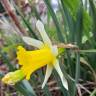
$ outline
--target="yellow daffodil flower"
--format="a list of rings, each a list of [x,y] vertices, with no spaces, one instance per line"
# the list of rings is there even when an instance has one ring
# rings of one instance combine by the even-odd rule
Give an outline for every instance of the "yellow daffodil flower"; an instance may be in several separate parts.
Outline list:
[[[18,47],[17,57],[18,61],[21,66],[22,67],[18,70],[20,70],[22,74],[20,74],[23,79],[24,77],[28,80],[30,79],[30,75],[34,72],[42,67],[45,67],[43,66],[47,65],[47,67],[44,81],[42,85],[42,89],[44,87],[50,76],[52,72],[53,68],[55,68],[59,75],[61,79],[63,85],[68,91],[68,85],[67,81],[64,76],[59,65],[59,61],[57,57],[58,55],[58,49],[56,45],[52,45],[51,41],[45,31],[44,26],[41,21],[38,20],[36,24],[36,26],[38,30],[39,31],[41,36],[42,36],[43,42],[29,37],[23,37],[24,42],[27,43],[27,44],[38,48],[38,50],[30,51],[26,51],[26,49],[25,49],[21,46]],[[10,80],[10,78],[11,76],[13,79],[12,75],[10,76],[6,76],[9,74],[10,75],[10,73],[9,73],[1,80],[4,82],[9,84],[11,82],[12,84],[12,80],[15,82],[13,83],[16,83],[16,79],[15,81],[12,79]],[[13,71],[13,73],[11,71],[11,74],[14,74],[16,75]],[[8,82],[9,80],[10,82]],[[17,80],[18,82],[18,79]]]

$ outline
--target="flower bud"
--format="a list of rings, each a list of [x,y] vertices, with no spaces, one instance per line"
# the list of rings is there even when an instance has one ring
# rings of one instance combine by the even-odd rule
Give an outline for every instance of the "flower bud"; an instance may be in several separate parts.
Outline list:
[[[23,74],[22,70],[17,70],[13,72],[10,72],[7,74],[2,78],[2,82],[6,83],[4,84],[14,85],[25,77],[24,72]]]

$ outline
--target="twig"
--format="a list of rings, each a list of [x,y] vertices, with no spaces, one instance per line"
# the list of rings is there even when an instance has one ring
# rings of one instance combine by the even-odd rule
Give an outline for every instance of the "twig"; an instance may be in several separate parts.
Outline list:
[[[82,96],[81,89],[78,85],[77,90],[78,88],[78,95],[81,96]]]
[[[61,43],[56,46],[59,48],[67,48],[78,49],[78,46],[71,44],[67,44]]]
[[[84,90],[88,93],[91,94],[91,92],[82,85],[81,84],[77,84],[77,86],[78,86]]]

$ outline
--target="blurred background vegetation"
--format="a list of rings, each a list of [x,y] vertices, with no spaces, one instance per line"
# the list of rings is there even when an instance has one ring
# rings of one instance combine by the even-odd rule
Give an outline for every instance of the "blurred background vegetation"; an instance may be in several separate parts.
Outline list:
[[[18,45],[22,45],[29,49],[34,49],[30,46],[28,46],[22,41],[21,37],[24,36],[28,36],[33,37],[37,39],[41,39],[41,38],[36,29],[35,25],[37,20],[39,19],[44,23],[46,31],[54,44],[64,43],[65,44],[73,44],[77,46],[79,48],[66,48],[66,50],[61,54],[60,59],[60,65],[62,70],[68,81],[69,90],[67,92],[66,90],[62,85],[57,73],[54,71],[47,84],[44,89],[41,89],[41,85],[43,81],[46,67],[37,71],[32,75],[30,80],[28,81],[24,80],[20,82],[14,86],[10,86],[3,84],[0,80],[0,96],[96,96],[96,5],[95,0],[0,0],[0,78],[1,78],[7,73],[16,69],[18,69],[18,63],[16,59],[16,48]]]

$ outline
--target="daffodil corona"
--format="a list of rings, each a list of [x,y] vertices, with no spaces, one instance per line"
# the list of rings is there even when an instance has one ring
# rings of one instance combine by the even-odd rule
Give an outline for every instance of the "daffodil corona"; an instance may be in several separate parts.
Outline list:
[[[49,48],[45,47],[39,50],[31,51],[27,51],[21,46],[19,46],[18,48],[17,57],[18,61],[19,59],[19,63],[22,67],[21,68],[22,71],[25,75],[27,80],[31,79],[30,78],[30,75],[35,71],[40,68],[46,65],[46,64],[50,64],[52,67],[51,63],[52,65],[55,59],[56,59],[54,55],[55,54],[52,54],[51,50]]]
[[[28,51],[21,46],[18,46],[17,56],[18,62],[21,66],[19,70],[22,74],[21,74],[18,76],[18,73],[17,75],[15,70],[15,72],[10,72],[6,75],[5,76],[2,80],[4,82],[8,84],[14,84],[22,79],[25,78],[28,80],[29,80],[32,73],[41,68],[45,66],[46,64],[47,66],[47,67],[44,81],[42,85],[42,89],[44,87],[50,76],[52,72],[53,68],[55,68],[59,75],[61,79],[63,85],[68,91],[68,85],[67,81],[64,76],[61,70],[59,65],[59,61],[57,57],[58,55],[58,49],[56,45],[52,45],[51,41],[47,35],[45,31],[44,26],[41,21],[38,20],[36,24],[36,26],[42,37],[43,41],[44,42],[28,37],[23,37],[24,42],[27,43],[27,44],[38,48],[38,50],[30,51]],[[15,82],[12,78],[14,78],[13,74],[17,76],[15,79]],[[12,74],[10,77],[10,73]],[[21,75],[21,76],[19,79],[19,76]],[[11,81],[13,80],[13,82]]]

